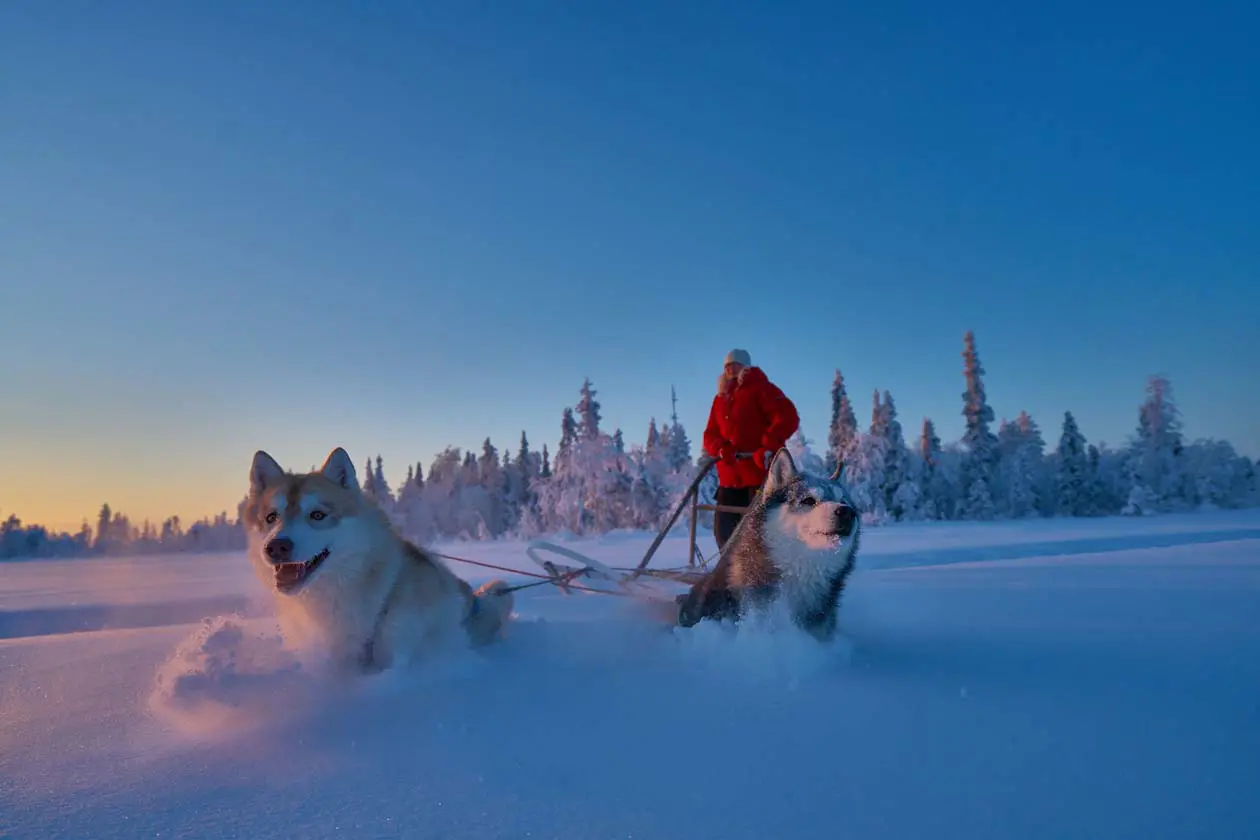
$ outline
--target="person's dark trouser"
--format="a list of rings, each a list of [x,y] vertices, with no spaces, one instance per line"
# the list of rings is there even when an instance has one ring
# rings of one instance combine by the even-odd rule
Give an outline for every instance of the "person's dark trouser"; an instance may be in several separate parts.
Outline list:
[[[748,507],[758,487],[743,487],[739,488],[719,486],[716,490],[715,501],[718,505],[726,505],[742,507]],[[717,511],[715,515],[714,532],[719,551],[724,547],[742,517],[740,513]]]

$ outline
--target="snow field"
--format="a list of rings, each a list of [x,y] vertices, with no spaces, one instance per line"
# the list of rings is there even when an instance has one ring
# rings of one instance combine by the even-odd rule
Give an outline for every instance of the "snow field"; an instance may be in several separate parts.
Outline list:
[[[900,526],[869,530],[842,611],[843,640],[826,648],[776,627],[671,631],[627,599],[535,588],[518,593],[518,619],[507,642],[483,653],[456,653],[429,669],[340,683],[321,671],[318,658],[281,649],[243,556],[215,555],[11,563],[0,566],[0,833],[15,837],[475,837],[645,838],[1022,837],[1248,837],[1260,816],[1260,539],[1260,511],[1153,518]],[[620,532],[573,545],[613,566],[637,563],[650,537]],[[451,554],[528,569],[520,543],[441,545]],[[684,539],[670,538],[659,553],[662,566],[683,555]],[[474,583],[499,572],[456,564]]]

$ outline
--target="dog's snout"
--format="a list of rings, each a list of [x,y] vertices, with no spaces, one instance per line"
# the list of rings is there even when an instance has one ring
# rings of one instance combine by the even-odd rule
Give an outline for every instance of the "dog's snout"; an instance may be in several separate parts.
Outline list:
[[[280,564],[290,562],[292,555],[294,545],[292,540],[284,537],[278,537],[269,541],[266,546],[266,553],[269,559],[275,564]]]
[[[853,508],[846,505],[839,505],[834,512],[834,516],[836,523],[837,532],[843,536],[849,536],[852,532],[857,516],[856,512]]]

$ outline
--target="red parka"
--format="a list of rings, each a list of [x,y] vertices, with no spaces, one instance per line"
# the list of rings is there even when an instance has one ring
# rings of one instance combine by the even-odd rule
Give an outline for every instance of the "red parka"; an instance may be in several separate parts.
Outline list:
[[[774,454],[799,428],[798,412],[791,400],[757,367],[747,367],[741,371],[733,388],[726,393],[719,391],[714,398],[703,438],[704,449],[711,457],[720,458],[717,465],[719,484],[726,487],[756,487],[763,483],[767,475],[768,463],[763,454],[767,451]],[[735,459],[735,453],[758,453],[756,458]]]

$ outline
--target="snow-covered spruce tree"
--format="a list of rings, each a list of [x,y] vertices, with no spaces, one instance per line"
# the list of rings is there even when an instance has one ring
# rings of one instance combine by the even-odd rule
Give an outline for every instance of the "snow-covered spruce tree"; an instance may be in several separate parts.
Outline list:
[[[634,454],[634,468],[630,469],[636,486],[632,490],[636,498],[636,521],[652,512],[652,526],[663,525],[671,509],[692,477],[690,464],[684,464],[681,468],[675,467],[675,459],[679,457],[675,435],[669,431],[676,423],[670,423],[656,439],[656,446],[636,448]],[[655,428],[654,420],[649,426],[649,441]]]
[[[884,462],[883,489],[885,500],[885,509],[894,520],[917,517],[916,509],[919,503],[919,488],[914,485],[909,455],[901,425],[898,419],[894,401],[889,390],[884,390],[882,406],[877,404],[881,416],[880,429],[883,439]]]
[[[690,469],[695,463],[692,455],[691,444],[683,424],[679,420],[677,412],[677,397],[675,388],[671,384],[671,422],[669,427],[668,458],[671,472],[675,474]]]
[[[962,413],[965,419],[965,429],[962,441],[967,451],[963,473],[965,495],[960,509],[960,519],[992,519],[995,514],[992,491],[997,461],[997,440],[990,428],[995,416],[987,401],[983,380],[984,369],[978,355],[973,331],[969,330],[964,335],[964,373],[966,388],[962,395],[964,404]]]
[[[518,522],[522,520],[530,510],[536,506],[536,500],[533,493],[533,486],[541,472],[541,459],[538,453],[531,452],[526,432],[522,430],[517,453],[514,462],[514,475],[516,483],[509,501]]]
[[[601,405],[595,398],[597,392],[593,387],[589,378],[586,377],[580,390],[580,399],[575,407],[578,420],[577,432],[579,437],[591,441],[600,435]]]
[[[974,473],[963,504],[967,517],[972,520],[983,521],[994,519],[997,514],[987,482],[984,478],[975,478]]]
[[[1011,508],[1010,496],[1018,494],[1018,488],[1013,485],[1014,461],[1019,450],[1020,435],[1016,426],[1003,418],[999,425],[997,433],[997,447],[998,461],[992,488],[995,506],[999,516],[1009,516]]]
[[[998,462],[991,490],[997,515],[1014,518],[1023,518],[1042,512],[1041,501],[1049,493],[1053,495],[1046,483],[1044,465],[1044,442],[1035,421],[1024,410],[1014,422],[1002,421],[997,436],[997,452]]]
[[[483,442],[481,455],[477,460],[478,483],[485,493],[485,509],[483,517],[483,527],[490,537],[498,537],[507,531],[507,518],[504,499],[505,477],[497,448],[493,444],[490,438],[486,437]]]
[[[72,537],[72,543],[67,553],[72,556],[81,557],[90,553],[93,539],[93,533],[90,525],[85,518],[81,524],[80,530]],[[244,542],[244,533],[238,518],[236,526],[241,533],[241,541]]]
[[[537,536],[541,527],[534,484],[541,478],[541,454],[530,451],[527,433],[522,430],[516,456],[510,460],[510,466],[505,469],[505,485],[504,498],[509,518],[508,533],[524,537]]]
[[[863,521],[872,524],[882,523],[888,518],[887,499],[885,488],[886,463],[885,458],[887,443],[885,432],[886,417],[884,413],[879,391],[874,390],[871,422],[868,433],[859,434],[845,462],[846,481],[854,502],[863,513]]]
[[[605,533],[628,525],[632,517],[631,492],[634,478],[626,469],[626,458],[624,452],[619,452],[612,436],[601,433],[596,439],[582,441],[581,446],[590,450],[588,458],[589,469],[584,504],[592,519],[591,531],[595,533]]]
[[[380,498],[392,498],[392,490],[384,474],[382,457],[379,453],[376,457],[373,472],[373,480],[374,490],[378,493]]]
[[[1054,477],[1049,467],[1049,459],[1044,438],[1036,421],[1025,411],[1021,411],[1015,422],[1021,434],[1024,453],[1023,472],[1031,488],[1032,496],[1032,509],[1029,514],[1035,513],[1044,516],[1053,515],[1055,488]]]
[[[599,405],[589,379],[585,379],[580,391],[580,399],[576,408],[577,422],[573,421],[575,410],[565,407],[562,419],[562,438],[552,466],[552,476],[537,482],[537,492],[542,519],[559,530],[577,534],[595,533],[618,527],[617,523],[630,518],[630,497],[633,478],[626,470],[624,454],[618,451],[613,437],[599,430]]]
[[[1106,490],[1102,477],[1102,462],[1100,448],[1090,443],[1086,448],[1087,472],[1086,484],[1087,488],[1086,495],[1088,502],[1083,516],[1096,516],[1103,515],[1107,510]]]
[[[1134,484],[1144,488],[1142,501],[1147,508],[1164,511],[1174,510],[1185,506],[1186,492],[1180,461],[1183,445],[1180,413],[1173,397],[1171,385],[1167,378],[1158,375],[1149,377],[1146,388],[1146,398],[1140,407],[1137,430],[1130,443],[1133,460],[1131,465]]]
[[[566,406],[562,412],[560,439],[554,457],[548,459],[548,452],[545,443],[543,450],[543,467],[535,487],[542,529],[547,532],[559,532],[582,533],[581,487],[574,464],[579,437],[578,426],[572,407]]]
[[[642,457],[646,464],[650,464],[653,470],[663,475],[668,469],[668,454],[662,443],[662,437],[659,432],[654,418],[651,418],[649,425],[647,441],[643,448]]]
[[[576,422],[571,407],[566,406],[562,412],[560,440],[546,477],[541,477],[535,486],[544,530],[550,532],[566,531],[573,533],[581,533],[581,513],[580,494],[573,464],[578,439]]]
[[[421,544],[431,541],[437,534],[437,527],[431,511],[425,502],[423,469],[418,463],[414,469],[409,466],[406,480],[397,495],[396,506],[401,522],[398,529],[405,537]]]
[[[626,471],[631,479],[629,495],[629,522],[625,523],[627,527],[650,529],[656,527],[662,521],[667,512],[668,500],[664,478],[667,473],[667,461],[659,447],[649,452],[646,447],[632,446],[627,454]]]
[[[383,466],[383,458],[379,453],[372,468],[372,498],[396,527],[402,527],[405,515],[398,509],[397,502],[391,487],[385,476]]]
[[[841,372],[837,367],[831,391],[831,414],[827,442],[827,452],[824,460],[826,469],[832,472],[840,461],[846,460],[856,445],[859,432],[856,418]]]
[[[181,518],[177,515],[165,519],[162,525],[159,540],[165,551],[177,551],[182,550],[182,544],[184,537],[184,533]]]
[[[1057,515],[1074,517],[1087,515],[1093,506],[1089,496],[1089,470],[1085,439],[1070,411],[1065,411],[1059,443],[1055,454]]]
[[[430,465],[427,479],[417,492],[404,515],[405,535],[423,542],[437,538],[448,538],[457,535],[456,513],[453,509],[455,495],[458,491],[462,453],[460,449],[448,446],[434,457]]]
[[[103,554],[108,554],[115,548],[118,541],[117,536],[112,531],[113,514],[108,503],[104,503],[99,511],[94,546],[96,553]]]
[[[649,453],[655,453],[661,450],[661,437],[654,416],[650,420],[645,445],[645,451]]]
[[[561,434],[556,455],[556,460],[560,459],[562,453],[578,439],[578,425],[571,407],[566,406],[562,411]]]
[[[939,467],[941,452],[941,442],[936,432],[934,424],[928,417],[924,417],[918,447],[918,461],[920,465],[919,483],[921,488],[920,511],[921,518],[929,520],[947,519],[950,506],[946,499],[948,488],[939,473]]]

